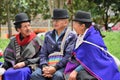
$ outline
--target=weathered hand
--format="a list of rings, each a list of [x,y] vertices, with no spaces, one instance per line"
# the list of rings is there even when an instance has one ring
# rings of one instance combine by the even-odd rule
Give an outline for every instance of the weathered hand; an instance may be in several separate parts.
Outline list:
[[[51,66],[46,66],[48,67],[44,67],[43,70],[43,75],[44,77],[48,77],[48,78],[52,77],[52,76],[55,72],[56,71],[55,67]]]
[[[49,66],[44,66],[46,67],[43,67],[42,72],[43,70],[43,73],[48,71]]]
[[[43,71],[43,75],[44,77],[48,77],[48,78],[53,76],[49,73],[48,68],[49,70],[49,66],[45,66],[47,67],[44,67],[42,71]]]
[[[44,73],[43,75],[44,77],[48,77],[48,78],[52,77],[52,75],[48,73]]]
[[[21,63],[17,63],[17,64],[12,67],[16,69],[18,68],[21,68],[25,66],[25,63],[23,62],[19,62]]]
[[[77,74],[78,72],[74,70],[74,71],[71,72],[69,76],[68,80],[76,80]]]
[[[48,71],[50,74],[54,74],[56,71],[55,67],[51,66],[49,66]]]

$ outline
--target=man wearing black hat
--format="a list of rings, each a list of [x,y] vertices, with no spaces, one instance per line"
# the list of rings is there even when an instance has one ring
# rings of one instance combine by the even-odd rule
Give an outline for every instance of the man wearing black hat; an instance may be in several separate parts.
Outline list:
[[[5,74],[4,75],[4,80],[29,80],[30,78],[31,71],[30,67],[27,66],[31,66],[33,64],[37,64],[39,61],[39,51],[42,44],[42,42],[31,29],[30,20],[27,15],[26,13],[20,13],[16,15],[15,19],[15,23],[14,23],[16,31],[18,31],[18,33],[15,37],[11,38],[10,42],[4,52],[4,63],[0,69],[1,69],[0,71],[2,71],[2,73],[1,75]]]
[[[64,74],[63,76],[64,69],[66,65],[66,64],[68,61],[68,59],[71,55],[71,53],[74,47],[74,43],[76,38],[76,36],[73,32],[69,31],[67,27],[68,25],[68,20],[69,16],[68,15],[67,10],[63,9],[54,9],[53,14],[52,21],[53,19],[53,28],[54,28],[53,30],[46,33],[45,38],[44,44],[42,48],[41,47],[40,56],[41,57],[40,60],[39,68],[34,72],[33,73],[31,77],[32,77],[32,80],[49,80],[47,79],[56,80],[64,80]],[[58,60],[60,58],[57,56],[57,52],[61,54],[62,54],[62,59],[60,60]],[[52,56],[52,57],[50,56],[51,54]],[[55,57],[53,56],[56,55]],[[64,42],[64,46],[63,44]],[[56,59],[57,58],[57,61]]]

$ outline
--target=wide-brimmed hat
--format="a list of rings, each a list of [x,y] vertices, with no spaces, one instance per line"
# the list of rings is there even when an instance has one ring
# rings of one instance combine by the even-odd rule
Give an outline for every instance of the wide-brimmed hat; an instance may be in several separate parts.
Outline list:
[[[69,18],[69,16],[67,10],[63,9],[54,9],[53,11],[53,15],[52,19],[65,19]]]
[[[15,21],[14,25],[15,25],[22,22],[30,22],[30,20],[27,15],[26,13],[20,13],[15,16]]]
[[[92,22],[91,17],[91,16],[90,12],[81,11],[77,11],[76,15],[75,13],[75,19],[74,17],[73,21],[86,22]]]

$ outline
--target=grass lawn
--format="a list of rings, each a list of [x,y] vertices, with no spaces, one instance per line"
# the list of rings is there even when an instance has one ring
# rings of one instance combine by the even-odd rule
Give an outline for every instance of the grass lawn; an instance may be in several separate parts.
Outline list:
[[[2,58],[1,57],[0,62],[3,62],[5,60]]]
[[[0,39],[0,50],[4,51],[10,40],[8,39]],[[3,62],[4,61],[3,58],[0,58],[0,62]]]
[[[8,39],[0,39],[0,48],[3,52],[4,50],[8,44],[10,40]]]
[[[109,51],[109,52],[120,59],[120,40],[119,42],[120,38],[120,32],[102,32],[103,35],[105,35],[105,38],[103,38],[105,42],[105,44],[106,44]],[[7,46],[9,41],[11,40],[7,39],[0,39],[0,50],[1,48],[3,52],[5,48]],[[2,61],[3,63],[3,59],[0,59],[0,63]]]
[[[120,59],[120,32],[103,32],[101,33],[105,35],[105,36],[104,40],[109,52]]]

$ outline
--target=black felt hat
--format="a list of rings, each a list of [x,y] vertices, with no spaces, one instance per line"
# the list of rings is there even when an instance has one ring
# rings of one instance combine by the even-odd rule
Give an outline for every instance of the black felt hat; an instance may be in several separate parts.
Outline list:
[[[69,16],[67,10],[63,9],[54,9],[53,11],[53,15],[52,19],[65,19],[69,18]]]
[[[15,16],[15,21],[14,25],[15,25],[22,22],[30,22],[30,20],[27,15],[26,13],[20,13]]]
[[[76,15],[75,13],[75,18],[72,20],[74,21],[87,22],[92,22],[91,18],[91,14],[89,12],[81,11],[77,11]]]

